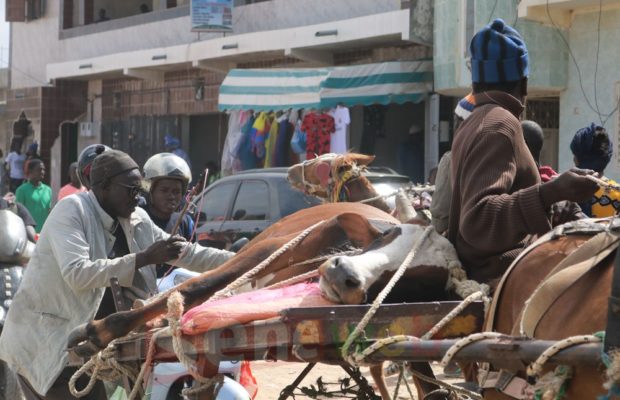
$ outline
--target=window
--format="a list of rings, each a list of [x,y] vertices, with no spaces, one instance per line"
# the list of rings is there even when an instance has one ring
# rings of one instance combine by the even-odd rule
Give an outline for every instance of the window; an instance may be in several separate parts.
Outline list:
[[[300,191],[292,188],[287,180],[283,180],[278,183],[278,197],[281,214],[280,217],[284,217],[305,208],[319,204],[322,202],[316,197],[307,195]]]
[[[232,220],[265,220],[269,219],[269,194],[268,185],[262,181],[244,181],[242,184],[237,196],[234,206],[232,216]]]
[[[8,22],[24,22],[26,19],[26,0],[6,0],[5,7],[6,5],[5,12],[5,20]]]
[[[213,189],[207,192],[202,199],[198,199],[196,203],[198,205],[202,204],[202,208],[198,218],[199,222],[222,221],[226,218],[226,214],[231,203],[237,185],[234,183],[224,183],[213,187]]]

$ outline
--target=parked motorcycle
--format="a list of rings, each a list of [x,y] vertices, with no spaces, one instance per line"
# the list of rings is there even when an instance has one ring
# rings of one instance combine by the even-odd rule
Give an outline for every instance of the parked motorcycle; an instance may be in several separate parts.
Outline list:
[[[12,300],[22,279],[23,267],[27,262],[32,254],[35,245],[27,239],[26,228],[21,218],[11,211],[6,209],[0,211],[0,334],[2,329]],[[21,392],[14,372],[10,370],[4,362],[0,360],[0,399],[18,399]]]

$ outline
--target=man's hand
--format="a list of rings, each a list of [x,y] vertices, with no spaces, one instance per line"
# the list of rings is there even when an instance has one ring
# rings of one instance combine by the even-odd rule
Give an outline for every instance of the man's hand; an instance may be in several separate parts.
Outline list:
[[[184,238],[178,235],[175,235],[166,240],[161,240],[154,243],[146,249],[136,254],[136,270],[144,266],[152,264],[162,264],[179,257],[187,242]]]
[[[574,168],[565,172],[548,182],[540,185],[540,192],[545,208],[549,208],[553,204],[560,201],[584,202],[590,199],[598,189],[598,185],[586,177],[588,175],[598,176],[593,170],[586,170]]]
[[[560,201],[562,202],[554,203],[551,207],[550,214],[552,226],[553,227],[569,222],[585,218],[588,216],[584,214],[578,204],[574,202],[564,201]]]

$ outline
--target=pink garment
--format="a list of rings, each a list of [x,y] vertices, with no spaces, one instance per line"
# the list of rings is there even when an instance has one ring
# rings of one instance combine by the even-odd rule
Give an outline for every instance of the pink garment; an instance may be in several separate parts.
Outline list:
[[[59,192],[57,198],[59,202],[62,198],[63,198],[72,194],[80,193],[86,191],[86,189],[83,185],[79,188],[77,188],[70,183],[61,188]]]
[[[335,304],[323,297],[317,283],[302,283],[278,289],[263,289],[245,293],[219,300],[209,301],[193,308],[183,315],[181,323],[183,334],[194,335],[202,333],[210,330],[243,323],[277,317],[281,311],[288,308],[329,306]]]

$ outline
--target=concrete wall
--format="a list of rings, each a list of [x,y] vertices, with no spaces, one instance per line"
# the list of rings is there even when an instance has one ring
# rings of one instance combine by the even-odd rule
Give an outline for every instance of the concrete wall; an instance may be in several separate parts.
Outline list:
[[[530,56],[530,76],[529,83],[531,95],[547,95],[551,93],[559,93],[567,84],[568,52],[555,28],[543,25],[539,23],[517,19],[517,1],[509,0],[499,2],[492,0],[436,0],[434,19],[435,26],[434,43],[435,89],[440,93],[452,95],[462,95],[470,91],[471,77],[467,61],[470,56],[469,47],[471,36],[495,18],[502,18],[520,32],[526,42]],[[466,18],[468,3],[472,5],[474,20]]]
[[[223,36],[221,33],[200,33],[190,32],[189,5],[174,9],[162,10],[70,29],[59,32],[60,23],[59,19],[61,0],[48,0],[46,13],[43,18],[26,23],[14,23],[12,34],[12,62],[17,72],[12,75],[11,88],[18,88],[42,86],[46,84],[45,68],[47,64],[94,57],[128,51],[170,46]],[[401,9],[401,0],[274,0],[240,7],[234,9],[233,20],[235,27],[235,34],[292,27],[350,18]],[[431,0],[417,0],[423,3]]]
[[[575,13],[569,33],[569,43],[581,72],[581,78],[572,59],[568,64],[568,72],[567,87],[560,97],[560,120],[559,165],[561,171],[572,166],[572,155],[569,149],[570,142],[577,130],[594,122],[598,124],[604,123],[614,142],[614,158],[604,173],[613,179],[620,180],[619,150],[618,145],[619,141],[618,128],[619,122],[617,108],[611,117],[605,116],[616,108],[618,99],[617,85],[620,80],[620,53],[616,48],[620,34],[620,9],[607,10],[602,13],[600,36],[600,51],[598,57],[598,70],[596,74],[598,12]],[[597,102],[599,111],[595,110]]]
[[[272,0],[249,5],[233,9],[233,19],[234,29],[236,34],[260,31],[289,28],[364,16],[401,9],[401,0]]]

